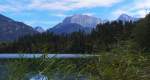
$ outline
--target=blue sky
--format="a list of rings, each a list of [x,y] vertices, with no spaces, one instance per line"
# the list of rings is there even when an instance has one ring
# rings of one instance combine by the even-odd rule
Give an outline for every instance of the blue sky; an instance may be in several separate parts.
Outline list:
[[[0,13],[13,19],[17,21],[20,21],[25,23],[34,27],[39,26],[43,27],[45,29],[53,27],[55,25],[63,20],[66,16],[70,16],[76,14],[84,14],[97,17],[103,20],[112,20],[116,19],[119,15],[124,13],[135,17],[144,17],[149,10],[150,12],[150,0],[0,0]],[[147,8],[147,12],[146,10]]]

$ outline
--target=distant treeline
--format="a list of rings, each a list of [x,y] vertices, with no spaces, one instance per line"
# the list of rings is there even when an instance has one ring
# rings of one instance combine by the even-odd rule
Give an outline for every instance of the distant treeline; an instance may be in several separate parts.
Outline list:
[[[92,30],[93,31],[89,34],[86,33],[82,31],[76,32],[69,34],[56,35],[56,34],[46,32],[41,34],[38,34],[30,36],[26,36],[19,39],[11,43],[1,43],[0,46],[0,52],[3,53],[27,53],[71,53],[94,53],[106,51],[111,51],[112,49],[120,47],[124,47],[132,49],[134,51],[150,51],[150,14],[148,14],[145,18],[138,20],[140,21],[134,22],[129,22],[115,21],[109,22],[102,24],[98,24],[96,28]]]

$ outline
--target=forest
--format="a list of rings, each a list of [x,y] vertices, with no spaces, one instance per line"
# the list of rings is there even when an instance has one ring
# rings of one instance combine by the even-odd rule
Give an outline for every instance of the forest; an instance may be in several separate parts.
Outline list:
[[[108,22],[104,24],[98,24],[96,28],[89,33],[88,34],[83,31],[76,32],[69,34],[55,35],[57,34],[45,32],[41,34],[31,35],[25,36],[13,42],[0,42],[0,53],[50,53],[57,53],[61,54],[65,53],[84,54],[97,54],[100,56],[94,58],[74,59],[50,59],[46,58],[36,59],[1,59],[1,68],[0,79],[5,80],[29,80],[29,76],[31,77],[38,74],[40,72],[44,75],[46,75],[48,79],[53,80],[70,80],[70,76],[72,80],[150,80],[150,43],[150,13],[146,17],[136,22],[128,22],[116,21]]]
[[[45,32],[41,34],[29,35],[23,37],[13,42],[1,42],[0,45],[0,52],[3,53],[20,53],[18,52],[27,53],[76,53],[76,54],[80,53],[87,54],[85,53],[93,54],[103,52],[108,52],[114,49],[120,48],[123,47],[126,49],[129,49],[133,51],[134,52],[149,52],[150,50],[150,26],[149,28],[150,22],[150,14],[148,14],[145,18],[138,20],[140,21],[134,22],[127,22],[117,21],[107,22],[103,24],[98,24],[95,29],[92,30],[91,33],[87,33],[83,31],[76,32],[69,34],[64,34],[58,35],[53,33]]]

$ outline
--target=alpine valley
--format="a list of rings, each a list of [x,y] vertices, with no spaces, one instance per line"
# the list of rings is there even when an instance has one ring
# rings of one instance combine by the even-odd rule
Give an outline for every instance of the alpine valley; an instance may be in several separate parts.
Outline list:
[[[108,21],[104,21],[99,18],[97,18],[92,16],[77,14],[79,15],[75,15],[67,17],[61,22],[54,26],[55,27],[50,28],[47,30],[45,31],[51,32],[57,34],[68,34],[74,32],[83,31],[87,33],[90,33],[91,32],[93,28],[95,28],[97,24],[101,23],[102,24]],[[33,28],[33,27],[23,23],[23,22],[16,21],[1,14],[0,15],[0,41],[12,41],[18,39],[20,37],[27,35],[31,35],[39,33],[41,33],[46,32],[41,28],[43,27],[39,27]],[[139,19],[126,15],[127,14],[123,14],[116,20],[120,20],[124,22],[129,21],[136,21]]]

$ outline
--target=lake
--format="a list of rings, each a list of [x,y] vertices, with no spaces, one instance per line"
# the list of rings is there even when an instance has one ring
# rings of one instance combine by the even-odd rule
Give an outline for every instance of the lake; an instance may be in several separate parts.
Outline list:
[[[4,54],[0,54],[0,59],[12,59],[25,58],[32,58],[30,59],[35,58],[39,58],[43,57],[50,58],[84,58],[97,56],[99,55],[82,54],[28,54],[30,53],[26,54],[20,54],[22,53],[16,54],[17,53],[12,54],[6,53],[2,53]]]

